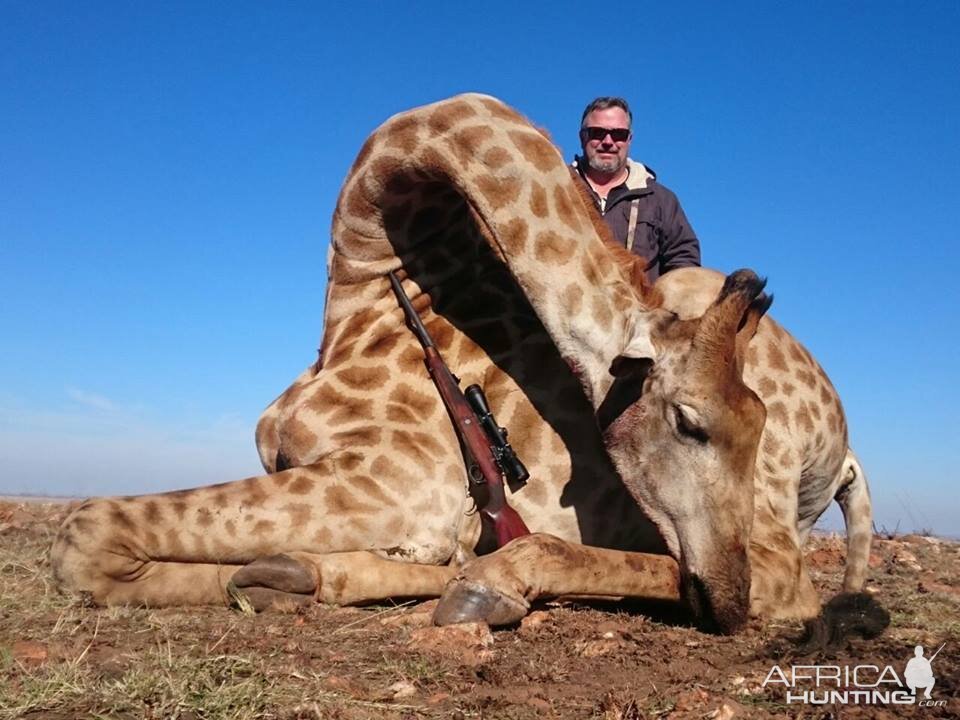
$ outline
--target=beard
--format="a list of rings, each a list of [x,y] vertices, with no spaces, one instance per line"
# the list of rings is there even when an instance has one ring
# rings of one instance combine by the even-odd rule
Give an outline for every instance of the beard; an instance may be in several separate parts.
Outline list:
[[[587,157],[589,167],[594,171],[612,174],[621,171],[626,164],[626,160],[618,157],[606,160],[592,154]]]

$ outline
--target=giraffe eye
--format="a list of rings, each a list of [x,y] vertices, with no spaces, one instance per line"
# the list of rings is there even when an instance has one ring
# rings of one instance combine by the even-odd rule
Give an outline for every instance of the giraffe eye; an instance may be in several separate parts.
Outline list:
[[[699,414],[691,407],[678,403],[673,406],[675,423],[678,433],[699,443],[706,444],[709,440],[709,435],[706,431],[700,424]]]

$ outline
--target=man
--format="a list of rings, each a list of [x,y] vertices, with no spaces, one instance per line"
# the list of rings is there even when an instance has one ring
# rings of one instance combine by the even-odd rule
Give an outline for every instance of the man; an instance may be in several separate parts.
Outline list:
[[[632,133],[632,114],[626,101],[617,97],[599,97],[588,105],[582,115],[580,137],[583,154],[574,160],[573,165],[589,189],[597,206],[618,242],[646,260],[646,274],[651,283],[667,271],[680,267],[700,265],[700,249],[698,240],[675,195],[657,181],[653,171],[628,157]]]

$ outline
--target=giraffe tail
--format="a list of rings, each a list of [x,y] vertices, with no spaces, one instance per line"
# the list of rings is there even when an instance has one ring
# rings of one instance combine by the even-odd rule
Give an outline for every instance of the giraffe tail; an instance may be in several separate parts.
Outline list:
[[[847,533],[847,552],[843,590],[825,605],[820,615],[806,624],[806,634],[802,641],[804,651],[822,650],[839,647],[847,636],[854,634],[867,638],[878,637],[890,623],[889,614],[870,593],[863,592],[867,574],[872,538],[872,507],[865,474],[855,454],[848,448],[840,473],[840,485],[834,497],[842,509]]]
[[[873,533],[872,524],[872,506],[865,473],[855,454],[848,448],[840,473],[841,482],[834,498],[842,509],[846,528],[847,548],[843,592],[856,593],[862,590],[866,580]]]

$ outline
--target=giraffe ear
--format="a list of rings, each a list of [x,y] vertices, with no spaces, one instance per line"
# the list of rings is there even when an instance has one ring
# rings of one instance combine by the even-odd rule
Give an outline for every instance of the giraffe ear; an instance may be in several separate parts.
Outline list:
[[[631,339],[621,353],[611,363],[610,372],[613,376],[618,377],[634,374],[639,371],[644,372],[655,362],[656,351],[651,338],[650,323],[639,322]]]

